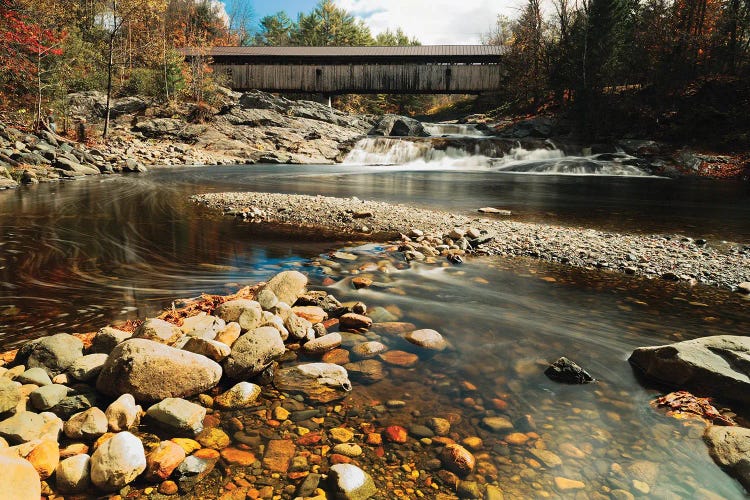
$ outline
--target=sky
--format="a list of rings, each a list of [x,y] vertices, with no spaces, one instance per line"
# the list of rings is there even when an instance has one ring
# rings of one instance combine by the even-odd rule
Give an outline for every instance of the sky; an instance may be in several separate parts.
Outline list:
[[[489,31],[499,13],[514,17],[523,0],[335,0],[336,4],[344,8],[363,20],[370,28],[374,35],[388,29],[394,30],[400,27],[409,37],[415,37],[423,44],[479,44],[481,34]],[[229,2],[251,2],[257,20],[284,9],[293,20],[301,12],[308,12],[314,8],[318,0],[225,0]]]

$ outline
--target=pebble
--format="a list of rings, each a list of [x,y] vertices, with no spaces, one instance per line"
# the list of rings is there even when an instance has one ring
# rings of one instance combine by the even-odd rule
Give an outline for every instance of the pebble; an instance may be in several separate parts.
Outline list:
[[[248,407],[255,404],[262,391],[261,387],[255,384],[248,382],[239,382],[227,391],[214,398],[214,403],[218,408],[227,409],[239,409]]]
[[[333,442],[338,443],[345,443],[351,441],[354,437],[354,432],[346,428],[342,427],[334,427],[328,431],[330,437]]]
[[[441,453],[440,458],[443,465],[450,471],[463,477],[469,474],[473,471],[476,464],[475,457],[465,448],[458,444],[447,444]]]
[[[566,491],[583,489],[587,486],[583,482],[576,480],[565,478],[557,475],[554,479],[555,484],[558,490],[562,491]]]
[[[483,425],[494,432],[498,432],[510,429],[514,427],[511,421],[505,417],[496,416],[494,417],[485,417],[482,421]]]

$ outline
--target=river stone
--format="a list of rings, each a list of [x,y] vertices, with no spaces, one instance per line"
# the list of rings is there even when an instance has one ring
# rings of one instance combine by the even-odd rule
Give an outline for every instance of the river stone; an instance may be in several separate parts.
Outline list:
[[[406,334],[404,338],[409,342],[417,346],[428,350],[437,351],[441,351],[445,350],[448,344],[439,332],[431,329],[420,329]]]
[[[147,480],[152,481],[166,480],[178,466],[185,460],[186,456],[184,449],[177,444],[171,441],[162,441],[159,446],[150,452],[146,457],[147,467],[144,475]]]
[[[69,391],[69,388],[60,384],[53,384],[45,386],[39,388],[30,393],[29,397],[32,405],[36,409],[42,411],[48,410],[62,401],[67,395]],[[2,383],[0,380],[0,386]]]
[[[132,394],[137,401],[151,402],[169,397],[188,397],[198,394],[215,386],[220,380],[222,373],[220,365],[203,356],[144,339],[130,339],[116,346],[110,355],[97,380],[97,389],[106,394],[115,397],[128,393]]]
[[[750,337],[723,335],[695,339],[662,346],[636,348],[628,360],[647,376],[660,382],[689,389],[714,396],[746,403],[750,402]]]
[[[25,457],[32,465],[40,476],[40,479],[45,480],[53,474],[60,460],[60,451],[58,441],[50,440],[44,440],[35,446],[31,452]]]
[[[370,330],[372,332],[381,335],[400,335],[408,333],[415,330],[417,328],[414,324],[406,322],[396,322],[390,321],[388,322],[381,322],[373,324]]]
[[[237,384],[224,393],[214,398],[214,402],[217,407],[224,409],[236,409],[249,407],[255,404],[262,391],[261,387],[255,384],[243,381]]]
[[[750,429],[740,427],[710,426],[705,429],[703,437],[709,448],[709,453],[716,463],[728,471],[730,475],[735,476],[746,489],[750,489]]]
[[[750,294],[750,282],[742,282],[737,285],[737,291],[742,294],[746,294],[744,295]]]
[[[262,318],[262,309],[259,303],[255,301],[247,299],[238,299],[225,302],[218,307],[216,311],[217,315],[226,322],[237,322],[244,331],[251,331],[258,327]]]
[[[263,289],[272,291],[279,301],[283,302],[290,305],[294,305],[298,298],[305,294],[308,280],[305,275],[297,271],[285,271],[276,275],[267,282]]]
[[[284,325],[284,320],[278,316],[274,315],[274,314],[267,311],[263,312],[264,317],[260,326],[268,326],[276,328],[279,332],[282,338],[285,342],[289,337],[289,332]]]
[[[97,377],[108,358],[108,354],[100,353],[83,356],[75,361],[68,369],[68,373],[75,379],[84,382],[92,380]]]
[[[375,357],[379,354],[386,351],[387,347],[383,343],[376,341],[370,341],[364,342],[355,345],[351,348],[351,352],[356,358],[363,359],[370,359]]]
[[[358,314],[352,313],[348,313],[343,315],[339,318],[340,324],[340,329],[349,329],[356,330],[365,329],[369,328],[372,324],[372,319],[366,316]]]
[[[124,431],[103,442],[96,450],[91,457],[91,481],[98,488],[104,491],[114,491],[130,483],[145,470],[146,466],[145,452],[141,441],[130,432]]]
[[[196,435],[203,429],[203,420],[206,415],[206,409],[199,405],[180,398],[167,398],[162,401],[150,407],[147,411],[147,416],[157,422],[163,427],[175,432],[182,434],[186,433]]]
[[[15,408],[21,400],[22,397],[19,385],[8,378],[4,377],[0,377],[0,413],[4,413]]]
[[[371,497],[377,493],[377,488],[371,476],[360,468],[352,464],[336,464],[330,467],[328,478],[335,499],[340,500],[365,500]]]
[[[57,441],[60,433],[63,427],[63,423],[61,419],[52,413],[46,412],[39,414],[27,411],[18,413],[0,423],[0,436],[8,441],[9,444],[14,445],[25,443],[31,441],[48,439]]]
[[[351,388],[346,369],[338,365],[330,363],[311,363],[280,369],[275,374],[274,385],[279,391],[305,395],[308,400],[324,403],[343,398]]]
[[[145,321],[138,327],[134,333],[133,338],[145,339],[164,344],[170,345],[177,341],[182,335],[180,328],[173,324],[157,318],[150,318]]]
[[[41,486],[39,474],[29,462],[20,458],[4,455],[0,455],[0,467],[3,472],[0,476],[0,490],[4,498],[16,500],[39,500],[41,496]]]
[[[303,346],[304,351],[313,354],[322,354],[335,348],[341,346],[342,338],[338,332],[333,332],[305,343]]]
[[[312,323],[307,320],[292,313],[289,313],[284,321],[284,326],[291,336],[296,339],[302,339],[306,337],[312,327]]]
[[[349,373],[352,379],[364,384],[371,384],[379,381],[385,378],[385,370],[382,362],[372,359],[366,359],[364,360],[358,361],[345,364],[344,367]]]
[[[232,380],[247,379],[260,373],[276,359],[284,354],[286,350],[280,334],[277,329],[270,327],[261,327],[240,337],[233,345],[230,356],[224,362],[224,368],[227,376]]]
[[[180,464],[174,472],[173,476],[179,487],[180,492],[184,494],[190,491],[213,470],[219,458],[219,453],[212,450],[212,454],[204,453],[202,449],[197,453],[189,456]]]
[[[211,340],[215,339],[218,334],[225,329],[226,323],[223,319],[203,313],[202,314],[184,319],[180,328],[184,334],[193,337],[197,337],[202,339]]]
[[[105,412],[108,424],[108,429],[113,432],[118,432],[130,429],[138,424],[142,410],[141,406],[136,404],[134,397],[130,394],[122,394],[119,398],[109,405]]]
[[[52,381],[46,371],[42,368],[36,367],[38,368],[31,368],[25,371],[16,377],[15,381],[24,384],[33,384],[39,386],[51,385]]]
[[[565,357],[561,357],[548,367],[544,372],[546,376],[555,381],[572,384],[586,384],[594,381],[594,379],[589,373],[574,362]]]
[[[118,344],[132,337],[134,333],[130,332],[126,332],[112,327],[104,327],[97,332],[92,341],[92,345],[90,349],[90,353],[102,353],[109,354],[114,348]]]
[[[28,368],[40,367],[44,369],[51,378],[63,372],[77,359],[83,355],[83,343],[77,338],[68,334],[61,333],[28,342],[19,349],[16,359],[16,363],[25,363]]]
[[[86,392],[81,392],[77,394],[69,395],[61,400],[61,401],[50,409],[50,410],[61,418],[67,419],[74,414],[90,408],[96,404],[98,399],[96,391],[86,386],[78,386],[80,390],[86,390]]]
[[[94,440],[108,431],[108,422],[105,413],[97,407],[93,407],[89,409],[74,415],[64,424],[64,432],[67,437],[73,439]]]
[[[64,493],[78,493],[83,492],[89,488],[90,484],[90,467],[91,457],[86,454],[80,454],[62,460],[57,466],[55,470],[55,481],[57,489]]]
[[[231,347],[241,335],[241,328],[239,324],[235,322],[232,322],[227,324],[225,328],[220,332],[219,332],[214,340],[221,342]]]
[[[228,357],[231,352],[231,348],[226,344],[214,340],[210,340],[200,337],[190,337],[182,349],[186,351],[202,355],[214,361],[219,362]]]
[[[444,448],[440,455],[440,459],[446,469],[447,469],[462,477],[471,473],[474,469],[476,461],[474,455],[461,445],[455,443],[451,443]]]
[[[258,302],[261,306],[264,311],[269,311],[276,306],[279,301],[275,294],[272,290],[268,289],[262,289],[258,294],[256,298]]]
[[[495,432],[498,432],[514,428],[511,421],[505,417],[495,416],[494,417],[490,416],[491,417],[485,417],[482,421],[483,425],[487,428]]]

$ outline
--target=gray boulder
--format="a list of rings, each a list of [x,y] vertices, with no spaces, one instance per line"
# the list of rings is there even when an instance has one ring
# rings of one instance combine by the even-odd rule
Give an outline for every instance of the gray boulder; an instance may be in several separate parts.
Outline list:
[[[4,413],[15,408],[21,400],[21,393],[18,385],[8,378],[6,377],[0,377],[0,413]]]
[[[242,336],[233,344],[230,356],[224,362],[224,368],[228,377],[236,380],[248,378],[259,374],[277,358],[285,353],[285,347],[279,331],[272,327],[261,327]]]
[[[141,121],[134,126],[134,130],[141,133],[146,136],[151,137],[158,137],[166,135],[177,135],[185,125],[181,120],[170,118],[154,118]]]
[[[750,402],[750,337],[723,335],[702,338],[661,346],[637,348],[629,358],[630,363],[641,371],[648,377],[664,383],[718,397],[746,403]]]
[[[141,98],[136,96],[130,96],[117,99],[112,102],[110,106],[110,116],[115,117],[125,114],[136,113],[145,110],[148,104]]]
[[[376,125],[368,133],[368,135],[383,136],[398,136],[421,137],[427,137],[431,135],[424,129],[423,124],[417,120],[408,117],[396,115],[384,115]]]
[[[206,415],[206,409],[199,405],[180,398],[167,398],[162,401],[148,408],[146,415],[160,425],[170,431],[182,434],[186,433],[196,435],[202,431],[203,427],[203,420]]]
[[[745,488],[750,490],[750,429],[738,427],[708,426],[704,433],[704,439],[709,448],[709,452],[714,461],[730,474],[738,479]]]
[[[74,379],[85,382],[96,378],[104,365],[109,355],[102,353],[96,353],[83,356],[79,358],[68,368],[68,372]]]
[[[106,106],[106,94],[98,91],[86,91],[82,92],[72,93],[67,96],[69,113],[73,116],[80,116],[88,118],[97,118],[103,116],[103,112]]]
[[[79,358],[83,356],[83,343],[77,338],[71,335],[62,333],[29,342],[23,345],[17,354],[15,362],[19,364],[26,364],[29,368],[38,367],[43,368],[52,377],[65,371]]]
[[[100,329],[94,337],[90,351],[93,353],[102,353],[109,354],[114,348],[118,344],[132,337],[133,333],[124,331],[111,327],[105,327]]]
[[[74,415],[64,424],[64,432],[67,437],[73,439],[93,440],[107,432],[108,428],[107,418],[104,412],[99,408],[93,407]]]
[[[113,350],[98,377],[96,386],[99,391],[114,397],[129,393],[138,401],[155,401],[170,397],[189,397],[214,387],[220,380],[222,373],[221,366],[206,357],[145,339],[130,339],[120,344]]]
[[[69,391],[69,388],[63,385],[57,384],[52,384],[41,387],[31,392],[29,396],[31,403],[37,410],[44,411],[51,409],[62,401],[67,395]]]
[[[294,305],[298,298],[305,294],[308,281],[307,277],[303,274],[297,271],[285,271],[276,275],[269,280],[263,288],[263,290],[269,290],[274,293],[278,300],[290,305]]]
[[[48,412],[38,414],[26,411],[18,413],[0,423],[0,437],[4,438],[12,445],[20,444],[39,439],[47,439],[57,441],[59,434],[62,430],[63,424],[62,420],[53,414]]]

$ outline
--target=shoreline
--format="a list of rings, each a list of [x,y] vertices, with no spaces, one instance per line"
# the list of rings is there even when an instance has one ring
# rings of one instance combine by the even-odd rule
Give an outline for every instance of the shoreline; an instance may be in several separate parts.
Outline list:
[[[473,217],[442,211],[349,198],[247,192],[243,193],[212,193],[192,196],[191,200],[247,222],[281,224],[334,232],[371,241],[386,241],[398,239],[400,235],[410,235],[418,244],[424,234],[438,234],[442,237],[456,236],[471,229],[481,235],[478,240],[486,240],[475,250],[484,255],[533,257],[540,260],[587,269],[605,269],[638,276],[706,285],[735,291],[741,283],[750,281],[750,255],[747,244],[731,243],[720,249],[712,247],[711,243],[685,237],[677,234],[665,235],[626,234],[598,230],[509,220],[502,215],[483,214]]]

